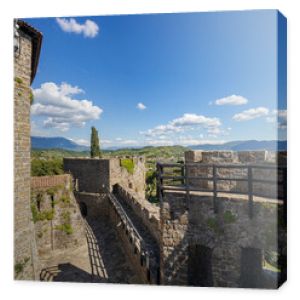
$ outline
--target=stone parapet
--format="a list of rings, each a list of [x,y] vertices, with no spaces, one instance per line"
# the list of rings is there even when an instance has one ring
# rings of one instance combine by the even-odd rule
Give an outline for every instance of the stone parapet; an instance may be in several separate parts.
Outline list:
[[[126,203],[134,212],[141,220],[147,228],[153,237],[154,237],[158,244],[160,243],[160,209],[157,205],[152,204],[146,199],[138,194],[126,189],[120,185],[116,184],[113,189],[114,193]]]

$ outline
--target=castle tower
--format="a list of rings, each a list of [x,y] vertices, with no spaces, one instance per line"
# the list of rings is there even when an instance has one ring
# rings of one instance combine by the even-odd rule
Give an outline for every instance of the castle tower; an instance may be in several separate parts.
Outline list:
[[[42,34],[25,22],[20,20],[15,20],[14,25],[14,79],[15,83],[14,90],[14,178],[14,206],[15,210],[14,219],[14,266],[16,279],[37,279],[38,274],[35,250],[35,245],[33,227],[31,219],[30,202],[30,106],[33,98],[30,86],[36,74],[39,58],[42,40]]]

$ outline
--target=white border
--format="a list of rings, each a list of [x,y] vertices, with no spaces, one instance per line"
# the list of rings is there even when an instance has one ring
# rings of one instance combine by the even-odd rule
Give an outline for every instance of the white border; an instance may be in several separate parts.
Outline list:
[[[60,0],[45,1],[41,0],[10,0],[1,2],[0,19],[1,36],[0,53],[0,96],[1,103],[0,114],[1,130],[0,134],[1,142],[0,164],[1,168],[0,227],[1,232],[0,253],[0,295],[2,299],[19,297],[23,299],[61,299],[65,298],[80,299],[128,298],[139,299],[185,299],[197,297],[203,297],[229,299],[250,299],[257,298],[272,299],[284,297],[294,299],[293,295],[299,295],[298,284],[299,272],[300,240],[299,236],[300,226],[300,199],[298,199],[299,187],[299,173],[297,169],[300,165],[299,132],[299,107],[300,103],[299,90],[300,81],[299,70],[299,58],[300,54],[299,39],[300,18],[297,6],[298,1],[292,0],[281,1],[277,0],[156,0]],[[233,10],[254,9],[265,9],[278,8],[288,19],[288,104],[289,172],[289,198],[288,221],[289,232],[288,237],[288,282],[278,291],[208,288],[160,287],[93,284],[68,284],[58,283],[54,284],[27,282],[14,282],[12,273],[13,267],[13,250],[12,246],[13,238],[13,147],[13,103],[12,99],[13,83],[12,47],[13,43],[12,22],[13,17],[35,17],[93,15],[147,13]]]

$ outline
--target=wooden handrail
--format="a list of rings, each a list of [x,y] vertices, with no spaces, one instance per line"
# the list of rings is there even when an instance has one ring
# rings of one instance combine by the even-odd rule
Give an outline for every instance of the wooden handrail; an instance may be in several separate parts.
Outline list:
[[[218,193],[231,193],[244,195],[248,195],[249,213],[251,219],[253,216],[253,199],[254,195],[253,188],[253,183],[274,184],[282,184],[283,188],[283,199],[286,203],[286,173],[287,167],[286,165],[252,164],[229,164],[225,163],[217,164],[187,163],[182,164],[176,163],[157,163],[157,190],[160,201],[163,201],[163,191],[185,191],[187,195],[187,199],[190,200],[190,192],[209,192],[213,193],[214,212],[218,213],[218,204],[217,199]],[[224,191],[217,188],[218,181],[223,181],[248,182],[248,187],[247,192],[239,191]],[[281,181],[278,179],[278,175],[275,179],[258,179],[254,177],[253,171],[254,169],[273,170],[279,170],[283,172]],[[222,177],[217,174],[217,169],[227,169],[225,168],[236,169],[241,169],[246,170],[246,178],[238,177]],[[189,176],[189,167],[206,168],[210,168],[212,172],[212,176]],[[190,180],[208,181],[212,181],[213,185],[213,189],[197,188],[190,185]],[[166,168],[179,168],[185,172],[181,172],[181,176],[172,176],[169,170],[166,176],[163,170]],[[165,185],[164,180],[178,181],[180,180],[184,183],[180,186],[170,185],[172,184]]]

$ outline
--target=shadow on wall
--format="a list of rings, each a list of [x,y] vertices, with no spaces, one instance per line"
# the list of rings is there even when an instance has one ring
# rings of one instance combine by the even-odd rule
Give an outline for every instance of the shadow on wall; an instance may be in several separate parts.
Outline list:
[[[272,289],[277,288],[285,281],[286,258],[285,250],[277,247],[277,226],[282,226],[280,220],[275,219],[278,214],[275,207],[270,213],[268,207],[255,206],[257,217],[247,221],[243,218],[248,218],[247,207],[244,203],[231,205],[229,202],[223,203],[218,215],[214,213],[212,200],[196,197],[188,205],[183,195],[170,196],[165,198],[162,207],[162,234],[163,242],[161,254],[162,283],[168,285],[208,286],[229,287],[260,288]],[[280,257],[278,261],[276,257],[273,262],[266,255],[271,252]],[[239,206],[236,212],[229,216],[230,207],[234,207]],[[265,228],[259,232],[257,225],[262,227],[264,223]],[[274,223],[267,222],[272,214]],[[246,223],[245,227],[241,227],[242,222]],[[263,218],[267,218],[265,224]],[[281,268],[283,272],[279,273]]]

